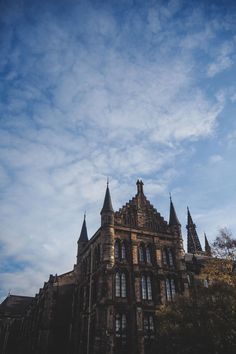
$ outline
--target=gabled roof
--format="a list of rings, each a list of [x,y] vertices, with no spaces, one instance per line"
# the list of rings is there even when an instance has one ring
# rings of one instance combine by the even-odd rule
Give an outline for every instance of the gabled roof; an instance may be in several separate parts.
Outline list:
[[[136,228],[142,228],[140,229],[156,232],[158,231],[167,232],[168,228],[168,224],[160,214],[153,206],[150,202],[146,197],[143,191],[143,182],[138,180],[137,183],[137,192],[135,196],[127,203],[115,213],[115,224],[118,225],[131,227]]]
[[[9,295],[0,305],[0,314],[4,315],[5,316],[16,316],[23,315],[26,310],[30,304],[31,304],[34,299],[34,297],[23,296],[13,295]]]

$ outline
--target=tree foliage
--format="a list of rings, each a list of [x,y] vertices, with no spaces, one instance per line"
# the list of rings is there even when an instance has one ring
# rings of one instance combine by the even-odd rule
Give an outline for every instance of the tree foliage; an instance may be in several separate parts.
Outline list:
[[[236,241],[228,229],[221,229],[212,246],[213,257],[205,261],[201,271],[200,278],[208,281],[209,287],[199,286],[192,291],[190,297],[180,296],[171,304],[160,309],[158,315],[158,354],[197,354],[201,353],[214,354],[229,354],[236,353],[236,272],[235,268],[236,252]]]

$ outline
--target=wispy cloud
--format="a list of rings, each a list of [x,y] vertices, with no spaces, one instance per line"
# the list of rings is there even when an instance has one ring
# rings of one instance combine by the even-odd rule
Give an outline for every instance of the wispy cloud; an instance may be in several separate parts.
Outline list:
[[[3,206],[1,214],[1,243],[0,254],[6,265],[11,258],[20,266],[1,269],[0,279],[2,295],[12,291],[33,294],[50,273],[63,272],[71,268],[75,260],[76,244],[83,212],[87,211],[90,237],[99,225],[99,213],[102,203],[106,178],[110,176],[113,202],[116,209],[134,194],[134,183],[137,177],[144,178],[146,193],[167,219],[168,199],[168,190],[174,191],[181,218],[185,220],[185,205],[190,202],[196,203],[197,215],[201,215],[199,199],[209,187],[206,178],[199,187],[195,179],[195,166],[203,166],[208,171],[207,163],[221,156],[223,161],[225,151],[219,151],[218,138],[224,124],[228,98],[232,99],[235,88],[234,82],[220,83],[216,82],[217,74],[227,68],[233,72],[234,49],[235,39],[233,31],[232,11],[209,5],[207,9],[200,3],[193,6],[184,1],[134,3],[130,1],[109,2],[83,1],[71,1],[65,6],[64,2],[42,1],[39,7],[26,1],[2,4],[2,17],[0,75],[5,84],[0,87],[1,97],[0,158],[1,202]],[[222,209],[218,214],[218,220],[226,215]],[[206,141],[213,143],[203,151],[203,146]],[[195,190],[198,197],[194,198],[190,190]],[[228,132],[226,128],[223,140]]]

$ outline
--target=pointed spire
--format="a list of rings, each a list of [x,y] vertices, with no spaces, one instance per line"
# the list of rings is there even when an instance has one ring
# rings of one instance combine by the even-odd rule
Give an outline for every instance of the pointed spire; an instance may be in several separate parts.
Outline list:
[[[188,206],[187,208],[187,225],[186,227],[188,231],[187,238],[187,252],[190,253],[201,253],[203,252],[202,249],[198,235],[196,230],[196,226],[193,222]]]
[[[208,256],[212,256],[211,248],[207,238],[206,235],[206,233],[204,233],[205,243],[205,254]]]
[[[175,225],[181,225],[178,219],[174,206],[172,200],[171,193],[170,196],[170,209],[169,220],[169,224],[170,226]]]
[[[187,223],[189,227],[191,225],[195,227],[195,224],[193,222],[192,217],[189,210],[189,207],[187,207]]]
[[[101,214],[108,212],[112,212],[112,213],[114,212],[111,199],[109,187],[109,180],[107,180],[107,186],[105,195],[104,202],[101,212]]]
[[[78,242],[88,242],[87,226],[86,225],[86,214],[84,214],[84,218],[81,230],[80,236]]]

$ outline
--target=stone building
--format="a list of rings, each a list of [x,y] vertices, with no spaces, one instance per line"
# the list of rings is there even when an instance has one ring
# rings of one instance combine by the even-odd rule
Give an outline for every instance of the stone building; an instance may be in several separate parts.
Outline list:
[[[13,309],[9,313],[9,307],[12,300],[10,295],[0,306],[0,353],[5,354],[115,354],[127,353],[132,354],[157,353],[156,333],[158,320],[156,314],[159,306],[174,300],[176,294],[189,294],[189,289],[194,286],[203,260],[212,255],[206,236],[206,248],[203,252],[196,230],[196,227],[188,209],[187,238],[188,253],[184,252],[181,225],[170,197],[170,206],[169,223],[162,217],[145,196],[142,181],[137,180],[137,194],[118,211],[114,212],[108,184],[106,190],[104,202],[101,212],[101,226],[89,240],[88,237],[85,217],[78,243],[77,260],[73,270],[61,275],[50,276],[44,286],[34,298],[17,299],[22,305],[20,313]]]

